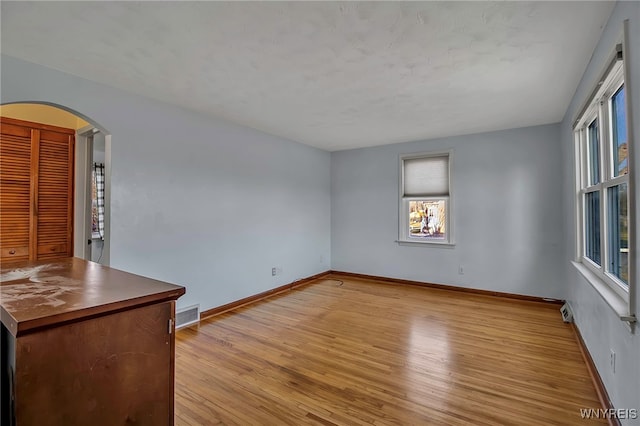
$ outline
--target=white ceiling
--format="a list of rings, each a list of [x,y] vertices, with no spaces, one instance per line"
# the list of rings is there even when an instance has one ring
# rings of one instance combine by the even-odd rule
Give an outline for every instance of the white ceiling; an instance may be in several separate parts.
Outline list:
[[[558,122],[564,114],[614,4],[610,2],[178,2],[1,2],[2,53],[146,96],[192,109],[326,150],[337,150]]]

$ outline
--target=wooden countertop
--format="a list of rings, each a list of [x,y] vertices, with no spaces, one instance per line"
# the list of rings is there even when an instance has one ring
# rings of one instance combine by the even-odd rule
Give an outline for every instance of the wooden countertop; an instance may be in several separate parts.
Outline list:
[[[53,261],[40,261],[17,263],[1,268],[0,285],[0,315],[2,323],[15,337],[43,328],[103,315],[141,305],[145,305],[177,299],[186,292],[184,287],[136,275],[77,258],[67,258]]]

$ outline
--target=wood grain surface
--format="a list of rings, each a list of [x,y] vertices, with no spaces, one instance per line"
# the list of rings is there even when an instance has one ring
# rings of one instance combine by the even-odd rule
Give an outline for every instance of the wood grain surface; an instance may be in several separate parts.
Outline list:
[[[173,421],[173,392],[172,337],[167,327],[169,319],[173,318],[173,302],[165,302],[52,328],[26,335],[17,339],[15,374],[15,412],[18,426],[59,426],[170,425]]]
[[[25,262],[2,267],[0,281],[0,313],[2,322],[14,336],[19,336],[39,329],[100,315],[132,307],[176,299],[185,293],[185,288],[129,273],[77,258],[67,258],[58,260]]]
[[[580,408],[602,408],[570,326],[563,323],[557,305],[340,276],[329,275],[310,284],[264,301],[225,313],[178,332],[176,338],[176,425],[290,425],[309,424],[340,425],[546,425],[606,424],[605,420],[582,420]]]

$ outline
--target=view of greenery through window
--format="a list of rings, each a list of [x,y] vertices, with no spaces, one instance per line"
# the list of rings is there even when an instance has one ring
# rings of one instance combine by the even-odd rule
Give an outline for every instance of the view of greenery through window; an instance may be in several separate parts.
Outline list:
[[[409,202],[409,218],[410,238],[444,239],[446,238],[446,231],[445,227],[446,221],[446,204],[445,200],[418,200]]]
[[[612,97],[612,110],[614,123],[613,128],[614,149],[613,151],[614,159],[613,163],[614,169],[614,176],[620,176],[628,173],[628,161],[627,157],[628,151],[628,147],[626,131],[625,97],[624,84]]]

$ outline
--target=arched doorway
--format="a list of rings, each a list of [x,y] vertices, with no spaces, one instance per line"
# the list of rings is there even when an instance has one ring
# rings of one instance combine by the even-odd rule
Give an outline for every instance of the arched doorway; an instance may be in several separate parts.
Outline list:
[[[43,102],[20,102],[0,105],[0,116],[13,119],[70,129],[75,132],[73,216],[73,256],[109,265],[110,260],[110,237],[111,159],[111,135],[103,126],[80,113],[60,105]]]

